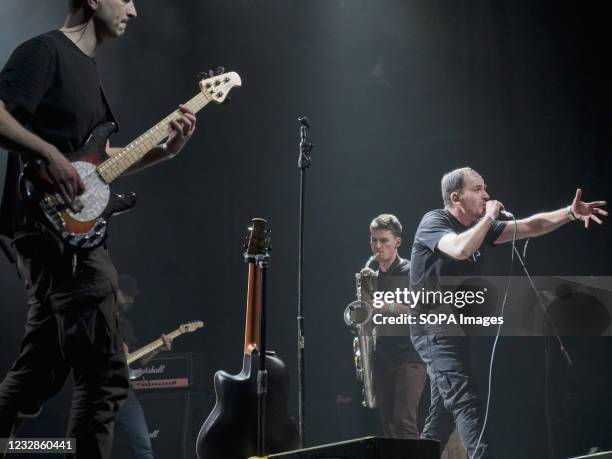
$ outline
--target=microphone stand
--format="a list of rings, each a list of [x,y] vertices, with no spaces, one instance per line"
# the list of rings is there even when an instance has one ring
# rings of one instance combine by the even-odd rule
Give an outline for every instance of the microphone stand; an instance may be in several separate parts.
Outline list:
[[[299,224],[298,225],[299,234],[298,249],[298,297],[297,314],[298,342],[297,340],[298,353],[297,358],[298,362],[298,419],[299,441],[299,448],[303,448],[305,440],[305,351],[304,328],[303,301],[303,260],[304,238],[304,220],[306,168],[307,170],[310,166],[311,162],[310,154],[314,145],[307,140],[307,130],[311,126],[306,116],[301,116],[297,119],[300,121],[300,136],[298,166],[300,170]]]
[[[551,367],[550,342],[552,339],[548,332],[552,332],[558,343],[560,352],[563,356],[568,367],[573,366],[573,361],[568,352],[565,346],[558,330],[543,301],[540,293],[535,286],[528,271],[525,263],[529,239],[526,240],[523,250],[523,258],[515,247],[514,249],[529,282],[546,319],[545,326],[548,325],[548,330],[544,330],[544,388],[545,394],[544,394],[546,429],[546,440],[547,458],[553,458],[555,453],[554,445],[552,441],[553,435],[552,425],[550,417],[550,407],[549,386]]]
[[[514,250],[521,265],[526,275],[531,287],[544,314],[544,316],[548,321],[549,327],[557,341],[559,346],[559,349],[569,367],[573,365],[573,361],[568,352],[565,346],[558,330],[543,301],[540,293],[537,289],[533,281],[519,252],[515,246]]]

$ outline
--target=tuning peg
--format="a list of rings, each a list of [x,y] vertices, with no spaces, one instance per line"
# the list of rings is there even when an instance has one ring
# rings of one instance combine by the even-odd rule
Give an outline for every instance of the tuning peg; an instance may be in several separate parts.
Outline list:
[[[218,67],[217,67],[216,71],[216,75],[220,75],[224,73],[225,73],[225,68],[221,66],[220,66]]]
[[[228,105],[231,101],[231,97],[230,96],[226,96],[225,100],[223,102],[224,105]]]
[[[210,70],[209,68],[208,73],[209,78],[213,78],[215,76],[215,72],[211,69]]]
[[[197,77],[198,80],[200,81],[208,78],[208,74],[205,72],[198,72]]]

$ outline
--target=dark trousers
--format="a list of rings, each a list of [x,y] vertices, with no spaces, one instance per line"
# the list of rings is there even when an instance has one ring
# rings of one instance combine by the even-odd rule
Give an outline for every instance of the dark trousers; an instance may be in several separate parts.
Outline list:
[[[125,403],[119,410],[116,421],[116,428],[120,428],[126,435],[134,455],[132,457],[136,459],[153,459],[154,456],[148,429],[142,406],[135,393],[134,390],[130,389]]]
[[[375,377],[376,397],[383,434],[388,437],[396,438],[419,439],[417,422],[419,402],[426,383],[427,374],[425,364],[416,362],[398,361],[387,361],[378,358],[375,363]]]
[[[115,305],[117,275],[105,248],[99,248],[79,254],[75,259],[72,254],[62,253],[57,246],[40,237],[28,237],[17,242],[18,265],[25,282],[28,295],[28,315],[19,356],[0,385],[0,437],[8,437],[15,424],[18,412],[32,413],[38,410],[46,400],[54,395],[61,389],[69,372],[73,372],[74,390],[67,436],[76,438],[77,457],[91,459],[110,457],[114,419],[120,404],[126,397],[128,385],[125,357],[121,349]]]
[[[469,343],[467,337],[428,335],[414,335],[411,340],[422,359],[427,365],[427,371],[430,379],[431,395],[431,403],[428,416],[421,437],[440,441],[442,450],[445,446],[456,425],[459,436],[471,459],[479,459],[492,457],[488,451],[488,446],[484,435],[476,452],[477,443],[481,432],[483,419],[477,390],[471,368],[470,362]]]

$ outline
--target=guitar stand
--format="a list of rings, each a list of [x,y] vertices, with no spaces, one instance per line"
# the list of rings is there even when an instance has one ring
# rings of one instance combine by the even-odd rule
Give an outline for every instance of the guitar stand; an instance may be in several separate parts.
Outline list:
[[[267,254],[257,258],[257,264],[261,270],[262,279],[261,292],[261,311],[260,334],[259,365],[257,379],[257,403],[258,407],[257,428],[257,458],[265,458],[265,435],[266,413],[266,401],[268,389],[267,379],[266,360],[266,296],[267,272],[269,261]]]

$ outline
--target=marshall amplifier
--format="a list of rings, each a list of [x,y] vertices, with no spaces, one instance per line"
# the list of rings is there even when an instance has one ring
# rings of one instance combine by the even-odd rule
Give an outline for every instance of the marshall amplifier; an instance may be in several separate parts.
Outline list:
[[[131,381],[133,390],[141,391],[176,389],[185,389],[203,391],[210,390],[213,378],[205,372],[203,354],[193,353],[164,353],[159,356],[150,360],[146,366],[138,368],[133,368],[131,377],[137,377]]]
[[[268,459],[393,459],[440,459],[439,442],[431,440],[412,440],[372,437],[363,438],[283,453],[270,455]]]
[[[199,429],[213,406],[214,399],[213,395],[196,392],[182,391],[184,392],[175,392],[137,393],[138,397],[142,406],[153,448],[154,457],[161,459],[196,459],[195,445]],[[136,457],[134,452],[125,433],[116,427],[112,459],[126,459]]]

